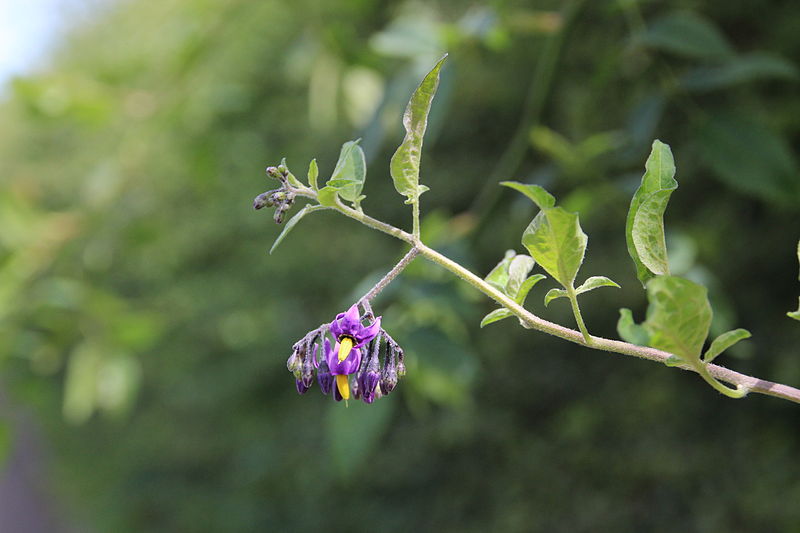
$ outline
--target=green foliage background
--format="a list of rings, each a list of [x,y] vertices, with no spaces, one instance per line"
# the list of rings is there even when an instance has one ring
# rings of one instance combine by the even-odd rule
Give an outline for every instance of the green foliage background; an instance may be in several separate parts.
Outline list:
[[[53,450],[53,483],[71,519],[100,531],[499,531],[796,531],[800,526],[800,409],[766,396],[729,401],[686,372],[583,349],[524,330],[509,319],[480,331],[477,324],[493,305],[420,260],[376,302],[388,330],[408,351],[409,373],[394,394],[370,407],[335,405],[315,389],[299,398],[284,365],[293,341],[346,307],[405,251],[399,243],[326,212],[307,217],[271,257],[265,253],[279,230],[267,214],[250,210],[251,198],[266,188],[262,169],[284,157],[298,176],[315,156],[326,179],[343,141],[360,137],[368,158],[365,211],[408,230],[410,216],[389,180],[389,159],[402,138],[400,116],[412,89],[445,49],[450,55],[434,105],[422,163],[424,239],[484,276],[510,247],[522,252],[519,237],[534,213],[530,202],[496,184],[505,179],[539,183],[554,193],[566,209],[578,210],[589,240],[584,275],[607,274],[624,287],[586,295],[581,302],[590,332],[613,338],[620,306],[643,318],[646,298],[625,249],[625,217],[653,137],[673,146],[679,184],[666,215],[672,271],[708,285],[715,316],[711,334],[745,326],[754,336],[718,362],[772,380],[800,385],[800,328],[784,314],[796,305],[800,186],[796,147],[800,141],[798,70],[788,59],[800,57],[794,2],[601,1],[456,3],[168,0],[115,2],[74,30],[43,72],[13,81],[3,106],[0,151],[0,355],[2,382],[18,405],[33,405]],[[535,286],[527,305],[547,318],[572,325],[566,301],[540,305],[552,279]]]

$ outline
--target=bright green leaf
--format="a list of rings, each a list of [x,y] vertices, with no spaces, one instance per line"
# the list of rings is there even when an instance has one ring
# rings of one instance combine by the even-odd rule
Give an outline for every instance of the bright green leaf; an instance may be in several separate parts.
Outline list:
[[[536,263],[530,256],[523,254],[519,254],[512,259],[508,267],[508,280],[505,289],[505,293],[513,298],[518,294],[521,286]]]
[[[307,176],[309,184],[314,191],[318,190],[317,180],[319,173],[318,167],[316,159],[312,159],[310,163]]]
[[[544,209],[552,207],[555,205],[555,198],[541,186],[530,184],[524,184],[512,181],[504,181],[499,184],[511,188],[520,192],[533,201],[540,209]]]
[[[396,190],[414,203],[422,192],[419,183],[420,162],[424,135],[427,125],[431,104],[439,84],[439,73],[448,55],[444,55],[436,64],[413,93],[403,116],[403,124],[406,131],[405,138],[391,159],[390,166],[391,174]]]
[[[327,185],[338,189],[338,193],[343,199],[354,203],[361,193],[363,188],[366,175],[366,166],[365,155],[362,149],[358,144],[360,140],[344,142],[341,149],[340,155],[335,168]]]
[[[328,186],[326,186],[318,191],[317,199],[320,205],[328,207],[333,207],[336,203],[338,193],[338,189]]]
[[[689,280],[672,276],[658,276],[647,283],[647,292],[649,304],[644,326],[650,335],[650,346],[672,353],[687,362],[698,361],[704,343],[707,337],[712,317],[712,311],[707,296],[707,289]]]
[[[640,37],[641,42],[647,46],[689,58],[705,60],[717,60],[724,59],[733,55],[733,50],[723,35],[712,21],[692,12],[684,11],[677,11],[657,19]]]
[[[524,281],[520,287],[518,292],[514,298],[518,304],[523,305],[528,294],[533,287],[540,281],[546,277],[542,274],[536,274],[531,276]]]
[[[272,254],[273,252],[294,227],[305,215],[314,211],[325,209],[325,206],[316,206],[306,205],[306,206],[289,219],[281,232],[274,242],[268,254]]]
[[[576,289],[576,294],[581,294],[603,286],[609,286],[619,288],[621,287],[615,282],[606,277],[602,276],[592,276],[585,281],[581,286]]]
[[[499,290],[504,291],[508,282],[509,272],[509,266],[512,260],[516,255],[515,250],[507,250],[504,257],[484,279],[490,284]]]
[[[741,340],[751,337],[750,331],[740,328],[738,329],[726,332],[718,336],[712,343],[708,350],[705,352],[703,360],[708,363],[712,362],[715,358],[727,349]]]
[[[646,163],[646,169],[640,185],[632,199],[626,222],[626,240],[629,253],[636,267],[638,279],[644,284],[655,275],[669,275],[669,271],[664,233],[663,214],[670,196],[677,187],[677,182],[674,178],[675,170],[674,160],[669,146],[656,139]]]
[[[571,287],[583,260],[588,239],[581,229],[577,213],[569,212],[560,207],[550,207],[542,210],[533,220],[524,232],[522,242],[536,262],[549,274],[566,288]]]
[[[617,323],[617,329],[618,333],[623,340],[630,343],[646,347],[649,343],[649,335],[646,329],[642,326],[634,322],[630,309],[622,308],[620,311],[620,316]]]
[[[568,297],[567,291],[562,289],[554,288],[549,290],[546,294],[544,298],[544,303],[547,307],[551,301],[558,298],[564,297]]]
[[[513,313],[507,309],[501,308],[502,309],[497,309],[489,313],[481,320],[480,327],[482,328],[487,325],[492,323],[513,316]]]

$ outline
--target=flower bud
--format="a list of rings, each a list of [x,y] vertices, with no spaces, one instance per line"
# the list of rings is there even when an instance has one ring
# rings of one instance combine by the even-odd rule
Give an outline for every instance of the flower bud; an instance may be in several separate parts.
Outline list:
[[[298,379],[296,379],[296,388],[298,393],[302,395],[306,393],[309,389],[309,387],[304,384],[302,380]]]
[[[265,192],[255,197],[253,204],[254,209],[259,210],[265,207],[270,207],[274,205],[274,201],[272,200],[272,196],[269,192]]]
[[[294,373],[302,368],[302,359],[299,354],[297,350],[294,350],[293,352],[287,360],[287,368],[290,372]]]
[[[266,174],[271,178],[275,179],[280,180],[283,178],[282,174],[277,167],[271,166],[266,168]]]

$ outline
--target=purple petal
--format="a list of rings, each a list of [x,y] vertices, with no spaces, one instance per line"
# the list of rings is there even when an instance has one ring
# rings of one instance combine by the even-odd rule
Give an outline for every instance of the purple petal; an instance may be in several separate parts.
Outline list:
[[[360,327],[358,332],[355,335],[358,342],[359,347],[366,343],[370,341],[376,336],[380,329],[381,317],[378,317],[370,326],[364,327],[359,324]]]
[[[331,351],[332,357],[328,359],[328,363],[331,374],[336,375],[347,375],[355,373],[359,368],[361,361],[361,354],[359,349],[353,348],[348,356],[342,361],[338,361],[338,353],[339,343],[337,342]]]

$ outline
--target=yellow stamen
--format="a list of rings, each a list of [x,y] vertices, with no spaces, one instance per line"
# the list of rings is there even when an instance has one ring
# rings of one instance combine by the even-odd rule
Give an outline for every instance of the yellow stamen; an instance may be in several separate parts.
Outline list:
[[[350,389],[349,385],[348,376],[344,375],[336,375],[336,382],[339,392],[344,400],[348,400],[350,396]]]
[[[354,343],[353,338],[344,336],[340,341],[338,356],[338,361],[344,361],[350,353],[353,347]]]

